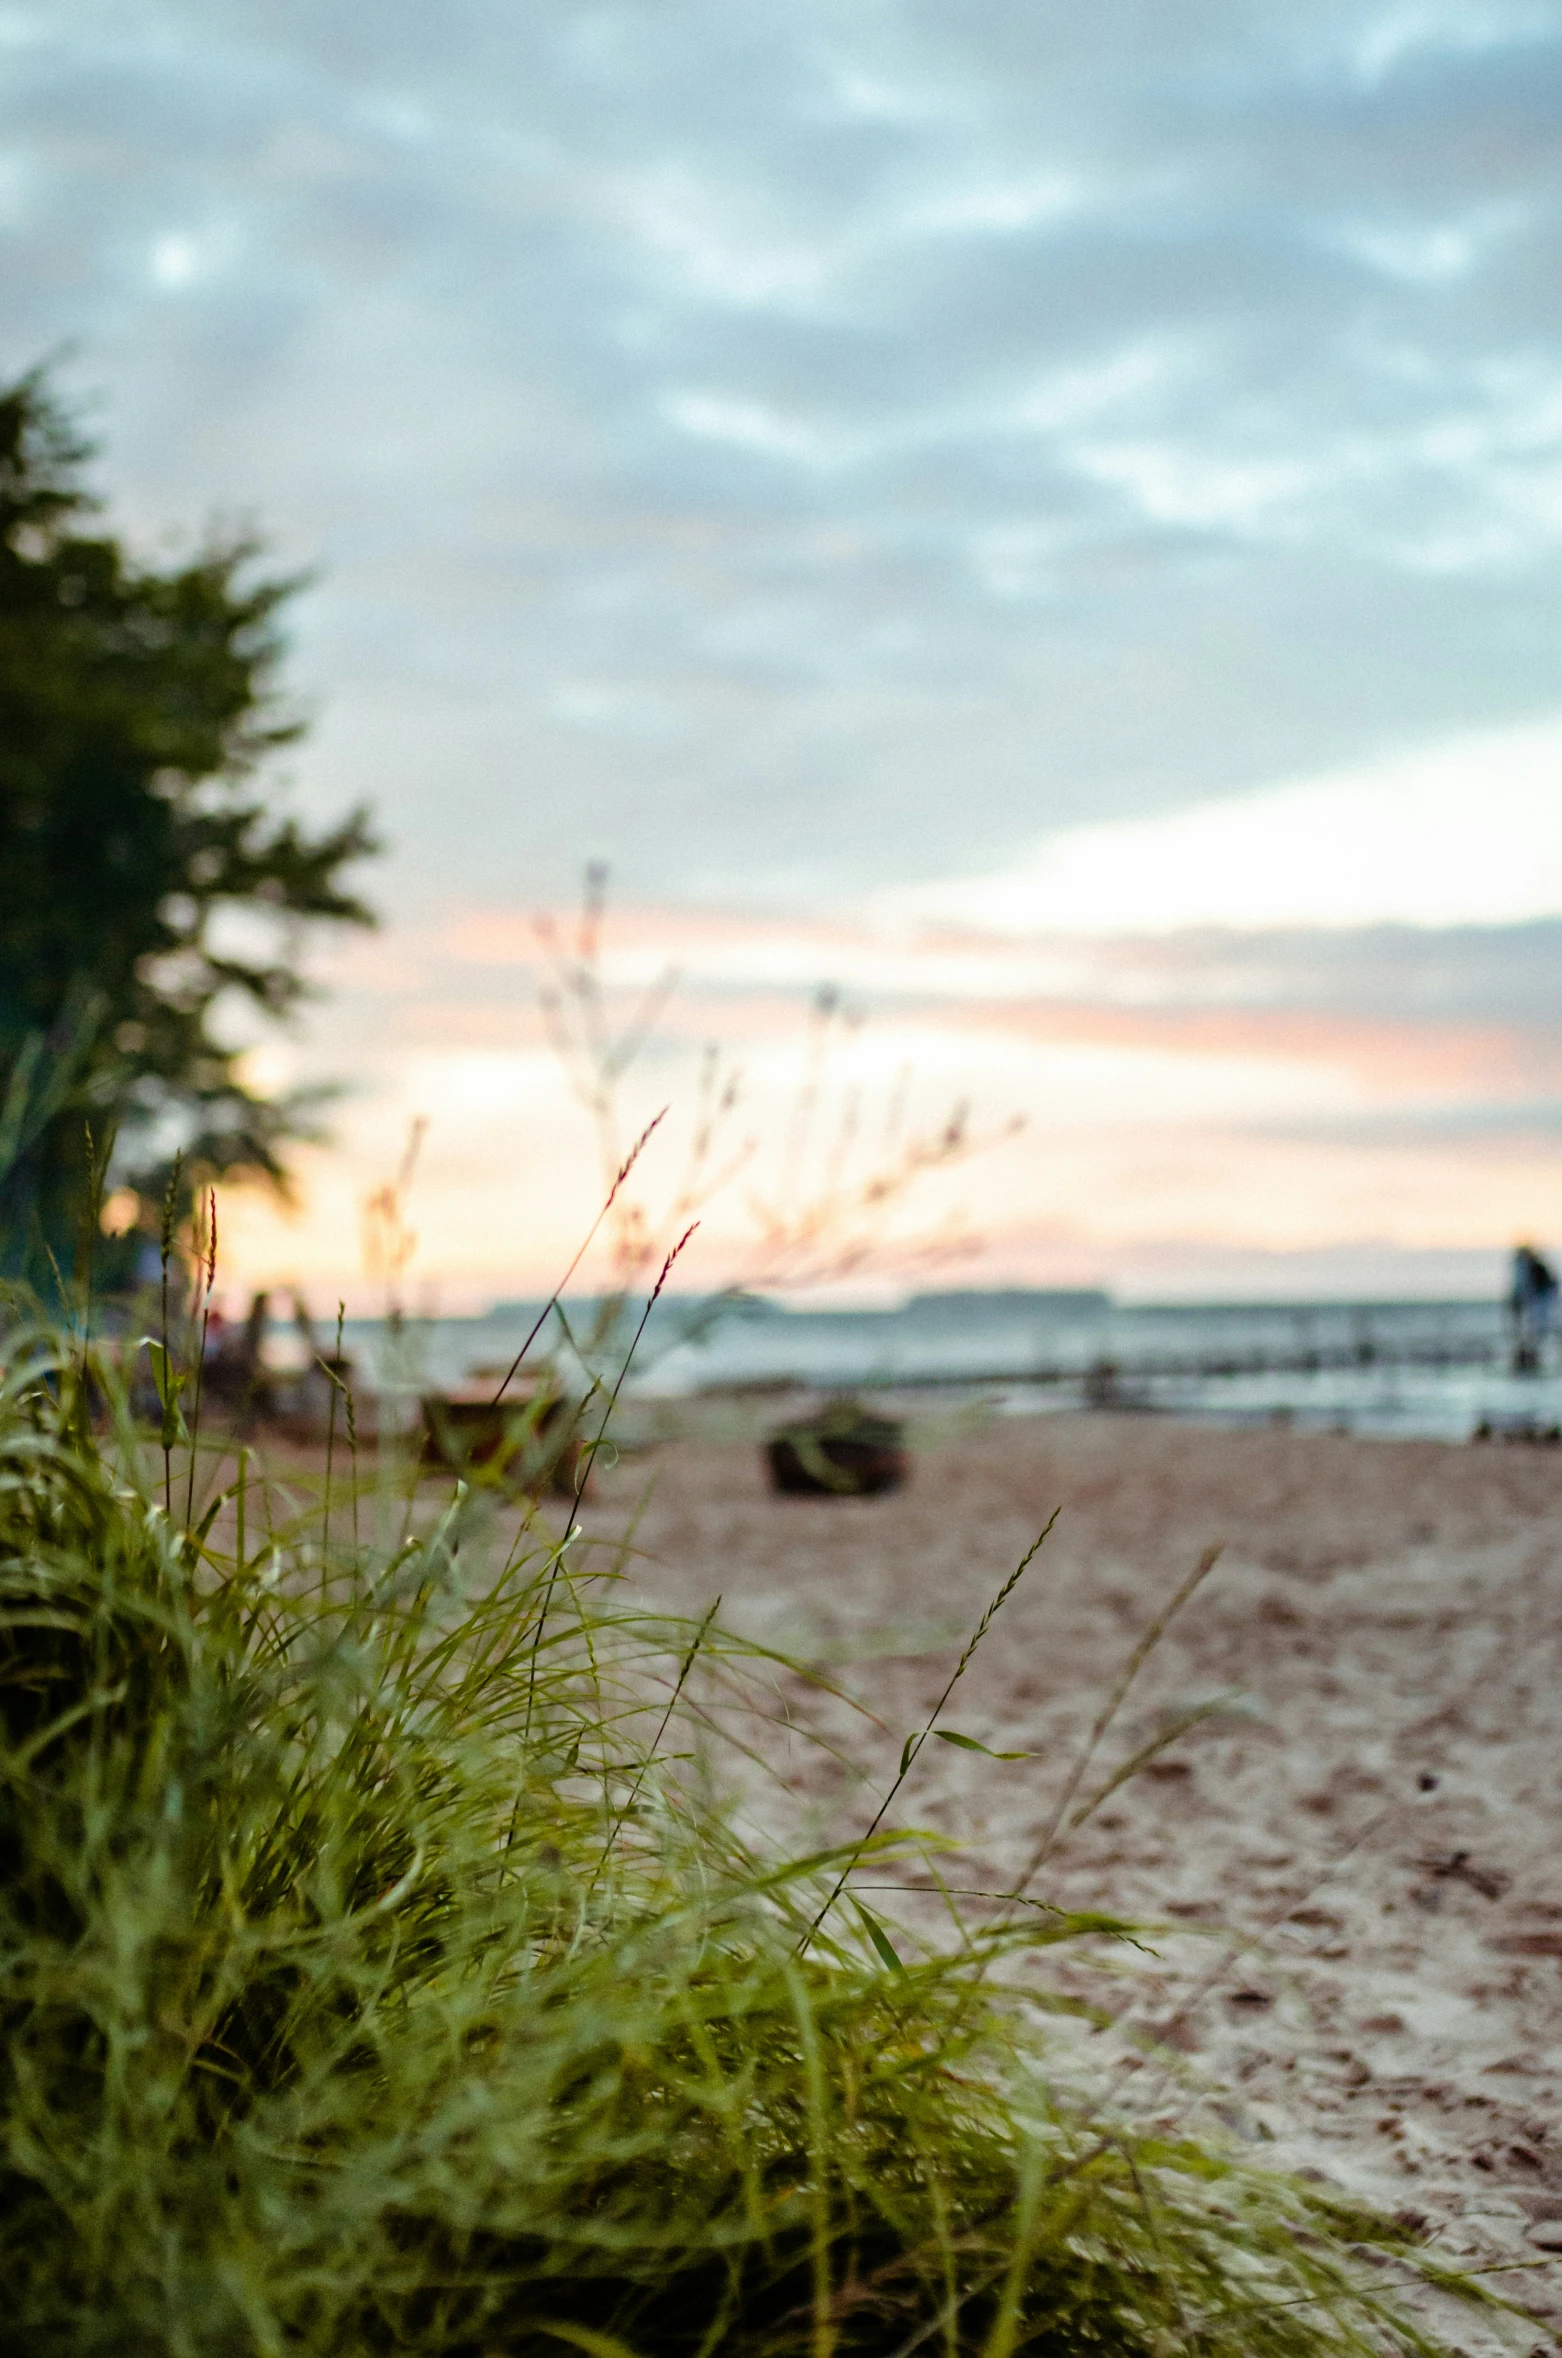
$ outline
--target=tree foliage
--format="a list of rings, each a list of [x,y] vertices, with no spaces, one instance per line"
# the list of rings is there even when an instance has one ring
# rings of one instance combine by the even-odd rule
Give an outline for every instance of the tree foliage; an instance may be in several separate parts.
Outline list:
[[[312,922],[370,924],[371,912],[342,882],[343,868],[375,848],[364,810],[317,836],[276,812],[256,773],[301,731],[277,700],[281,610],[298,582],[256,574],[257,544],[247,536],[218,537],[167,570],[138,562],[113,535],[96,531],[84,471],[92,452],[37,372],[0,392],[0,1268],[36,1270],[45,1248],[69,1262],[88,1186],[83,1128],[118,1133],[114,1178],[141,1193],[149,1217],[175,1150],[191,1179],[250,1175],[285,1185],[284,1146],[308,1126],[302,1100],[263,1096],[244,1079],[245,1014],[285,1018],[307,990],[299,952]]]

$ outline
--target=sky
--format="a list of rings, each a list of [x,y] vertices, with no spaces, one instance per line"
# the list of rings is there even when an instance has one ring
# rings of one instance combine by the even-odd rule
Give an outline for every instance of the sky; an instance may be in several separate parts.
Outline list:
[[[707,1040],[739,1085],[724,1131],[737,1171],[703,1204],[689,1281],[762,1272],[775,1225],[844,1235],[851,1201],[925,1147],[964,1100],[976,1148],[885,1194],[875,1282],[1106,1282],[1131,1295],[1471,1292],[1491,1287],[1516,1235],[1562,1238],[1562,0],[854,0],[375,0],[0,0],[0,366],[15,374],[47,355],[99,441],[111,512],[149,552],[242,518],[312,582],[296,603],[289,688],[313,725],[285,784],[313,820],[369,799],[390,848],[371,880],[385,929],[319,956],[324,997],[297,1038],[256,1047],[262,1079],[342,1078],[334,1148],[304,1155],[294,1213],[234,1201],[233,1275],[362,1290],[361,1204],[427,1118],[414,1192],[419,1282],[452,1307],[545,1282],[594,1214],[603,1144],[539,1009],[539,912],[569,910],[588,861],[611,864],[601,977],[615,1025],[665,972],[680,974],[618,1086],[620,1144],[665,1101],[673,1109],[636,1174],[656,1236],[677,1211]]]

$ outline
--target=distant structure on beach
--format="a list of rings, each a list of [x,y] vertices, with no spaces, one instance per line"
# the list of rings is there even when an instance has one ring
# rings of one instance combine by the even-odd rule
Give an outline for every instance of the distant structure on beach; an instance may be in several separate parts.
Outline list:
[[[1086,1288],[1060,1289],[952,1289],[913,1295],[906,1307],[911,1314],[964,1320],[974,1314],[987,1316],[1012,1312],[1038,1313],[1056,1318],[1096,1318],[1105,1315],[1112,1306],[1111,1296],[1103,1290]]]

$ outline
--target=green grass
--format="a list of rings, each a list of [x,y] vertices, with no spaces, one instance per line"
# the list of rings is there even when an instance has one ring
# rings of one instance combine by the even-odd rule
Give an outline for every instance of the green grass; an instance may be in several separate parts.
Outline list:
[[[0,2346],[29,2352],[196,2358],[388,2352],[754,2358],[801,2354],[1282,2358],[1441,2346],[1400,2312],[1396,2288],[1430,2269],[1405,2234],[1194,2140],[1146,2134],[1078,2090],[1044,2030],[1045,1945],[1092,1928],[1028,1911],[927,1952],[851,1902],[855,1853],[798,1861],[747,1845],[733,1828],[705,1695],[753,1676],[754,1652],[720,1629],[631,1611],[615,1578],[586,1579],[553,1533],[473,1488],[414,1528],[390,1491],[335,1505],[327,1550],[320,1504],[280,1523],[257,1483],[192,1532],[163,1510],[163,1465],[116,1409],[95,1435],[72,1351],[45,1330],[12,1326],[0,1368],[0,2114]]]

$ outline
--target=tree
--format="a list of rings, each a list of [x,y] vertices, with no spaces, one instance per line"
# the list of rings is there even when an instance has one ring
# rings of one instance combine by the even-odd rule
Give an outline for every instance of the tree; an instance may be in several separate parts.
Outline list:
[[[283,1019],[307,992],[300,952],[314,922],[372,924],[372,912],[342,884],[342,869],[376,849],[363,809],[316,837],[270,808],[256,772],[301,729],[278,704],[279,614],[298,581],[255,576],[258,545],[248,537],[213,538],[190,561],[162,570],[136,562],[114,537],[93,532],[84,470],[92,454],[38,371],[0,391],[0,1271],[43,1277],[50,1254],[68,1270],[90,1211],[84,1128],[115,1137],[113,1180],[140,1198],[140,1228],[155,1230],[167,1175],[178,1152],[187,1189],[209,1178],[248,1176],[285,1188],[285,1145],[309,1129],[305,1100],[261,1095],[242,1076],[240,1010]]]

